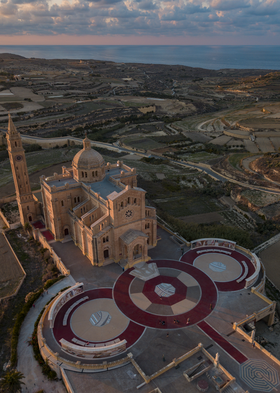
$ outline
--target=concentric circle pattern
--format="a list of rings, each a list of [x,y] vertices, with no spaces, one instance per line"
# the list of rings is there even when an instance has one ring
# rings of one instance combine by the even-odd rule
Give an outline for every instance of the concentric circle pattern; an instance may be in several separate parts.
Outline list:
[[[121,275],[116,282],[113,291],[113,295],[116,303],[120,310],[131,320],[144,326],[155,328],[174,329],[197,323],[209,315],[212,310],[215,306],[217,299],[217,292],[215,284],[205,273],[191,265],[182,262],[170,260],[158,260],[149,263],[156,263],[159,270],[160,275],[145,282],[129,274],[133,269],[128,270]],[[161,296],[157,288],[174,288],[175,291],[171,290],[168,296]]]
[[[219,291],[227,292],[238,291],[244,289],[244,285],[245,278],[251,276],[254,273],[255,269],[253,264],[249,258],[238,250],[233,250],[222,247],[213,246],[190,250],[183,255],[180,260],[197,267],[209,276],[216,284]],[[245,265],[247,265],[248,270],[247,275],[242,281],[238,282],[237,279],[245,273]]]
[[[86,343],[95,344],[104,344],[118,338],[127,341],[127,348],[134,344],[141,336],[144,332],[145,328],[131,321],[122,314],[116,306],[112,298],[112,288],[100,288],[84,292],[68,301],[59,311],[56,317],[53,330],[55,338],[58,344],[62,338],[77,345],[85,345]],[[76,303],[85,296],[89,298],[83,304],[79,303],[76,307],[70,308]],[[68,309],[72,309],[66,320],[65,316]]]

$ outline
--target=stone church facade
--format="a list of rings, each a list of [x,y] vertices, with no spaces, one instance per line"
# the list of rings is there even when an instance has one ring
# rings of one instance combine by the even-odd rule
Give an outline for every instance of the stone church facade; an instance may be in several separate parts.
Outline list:
[[[92,149],[90,140],[86,137],[83,142],[83,148],[76,154],[70,168],[62,167],[62,173],[47,178],[44,176],[40,177],[44,220],[46,228],[50,230],[57,241],[73,240],[76,244],[89,259],[93,265],[100,266],[115,262],[121,262],[129,268],[136,263],[149,260],[148,249],[157,245],[157,227],[156,210],[145,205],[145,191],[137,186],[137,179],[136,170],[131,168],[119,161],[115,164],[105,163],[103,157],[96,151]],[[22,224],[34,221],[41,217],[41,206],[37,199],[32,195],[25,156],[20,136],[9,115],[9,122],[7,136],[7,144],[16,191],[17,200]]]
[[[41,185],[45,225],[53,234],[56,240],[62,240],[71,236],[75,243],[89,259],[93,265],[101,266],[109,263],[121,261],[128,266],[132,266],[136,263],[149,260],[148,249],[155,246],[157,242],[157,227],[156,212],[154,208],[145,205],[145,191],[137,186],[137,179],[136,170],[131,168],[119,161],[115,164],[105,163],[103,157],[96,151],[92,149],[90,140],[86,137],[83,142],[83,149],[76,154],[70,168],[62,167],[62,174],[55,174],[51,177],[41,177]]]

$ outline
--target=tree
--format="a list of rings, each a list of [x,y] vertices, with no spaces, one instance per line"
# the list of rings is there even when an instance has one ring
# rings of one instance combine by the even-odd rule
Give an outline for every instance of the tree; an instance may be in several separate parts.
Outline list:
[[[10,370],[12,371],[7,371],[3,378],[1,379],[0,384],[0,388],[1,388],[3,392],[12,393],[16,393],[21,389],[21,385],[25,384],[22,380],[24,377],[24,375],[16,370]]]
[[[24,224],[24,228],[26,232],[30,232],[32,228],[29,222],[27,222]]]

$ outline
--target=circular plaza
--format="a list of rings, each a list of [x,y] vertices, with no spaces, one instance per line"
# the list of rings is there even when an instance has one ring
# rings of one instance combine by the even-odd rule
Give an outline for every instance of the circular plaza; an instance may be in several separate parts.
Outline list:
[[[57,296],[45,311],[39,324],[38,337],[43,357],[48,353],[54,353],[56,357],[74,365],[80,362],[87,365],[100,363],[105,360],[114,361],[123,357],[140,340],[145,340],[146,330],[170,331],[190,328],[191,326],[201,324],[214,311],[221,292],[234,292],[249,288],[258,280],[260,273],[260,262],[255,255],[237,246],[232,242],[221,239],[200,239],[191,243],[189,248],[179,260],[161,259],[139,263],[121,273],[110,288],[93,288],[84,292],[83,283],[77,283]]]

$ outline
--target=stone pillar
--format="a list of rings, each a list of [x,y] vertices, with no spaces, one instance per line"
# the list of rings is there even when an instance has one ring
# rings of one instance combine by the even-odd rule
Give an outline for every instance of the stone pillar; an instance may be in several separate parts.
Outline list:
[[[82,251],[85,256],[85,235],[83,227],[81,230],[81,235],[82,243],[81,247],[82,245]]]
[[[214,362],[214,367],[218,368],[219,366],[219,353],[216,353],[215,359]]]
[[[255,335],[256,331],[257,330],[253,329],[251,335],[251,343],[253,344],[255,340]]]
[[[272,313],[271,311],[271,314],[269,314],[268,319],[267,325],[269,326],[273,325],[275,316],[275,308]]]

